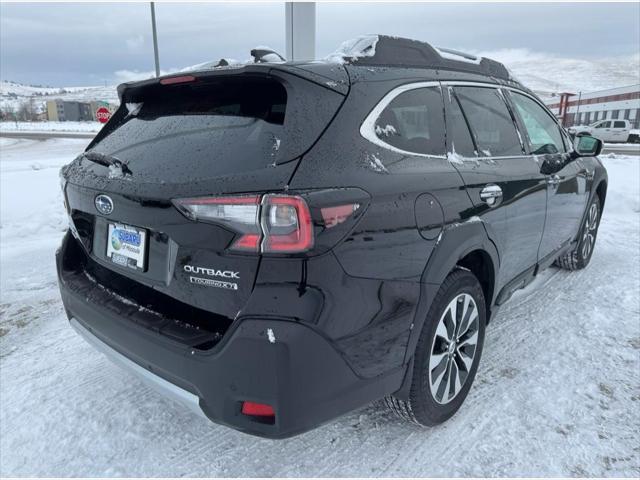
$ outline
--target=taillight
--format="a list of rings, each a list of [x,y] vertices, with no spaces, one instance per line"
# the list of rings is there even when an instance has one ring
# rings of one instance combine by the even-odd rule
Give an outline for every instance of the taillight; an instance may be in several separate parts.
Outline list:
[[[267,194],[269,195],[205,197],[173,200],[174,205],[186,216],[192,220],[226,224],[231,228],[241,234],[229,248],[230,250],[272,253],[300,253],[312,249],[314,241],[312,219],[306,202],[299,196]]]
[[[285,253],[305,252],[313,247],[313,226],[311,216],[306,203],[301,197],[281,195],[265,195],[263,202],[262,227],[265,236],[262,249],[264,252]]]
[[[241,234],[234,242],[230,248],[234,250],[259,252],[262,235],[259,216],[260,210],[260,196],[256,195],[246,196],[206,197],[174,200],[174,204],[184,215],[193,220],[226,224]]]

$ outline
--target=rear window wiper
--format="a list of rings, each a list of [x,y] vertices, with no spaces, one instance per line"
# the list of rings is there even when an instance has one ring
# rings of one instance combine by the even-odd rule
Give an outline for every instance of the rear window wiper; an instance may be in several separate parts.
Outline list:
[[[97,152],[84,152],[81,156],[89,161],[108,167],[112,166],[117,168],[121,170],[123,174],[131,175],[132,173],[127,164],[115,157]]]

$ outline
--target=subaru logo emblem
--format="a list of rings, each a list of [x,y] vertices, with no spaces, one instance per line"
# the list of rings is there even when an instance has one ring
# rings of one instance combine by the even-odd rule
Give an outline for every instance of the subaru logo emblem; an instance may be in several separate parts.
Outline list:
[[[95,197],[95,201],[94,201],[96,209],[103,215],[108,215],[113,212],[114,206],[112,199],[106,195],[102,194]]]

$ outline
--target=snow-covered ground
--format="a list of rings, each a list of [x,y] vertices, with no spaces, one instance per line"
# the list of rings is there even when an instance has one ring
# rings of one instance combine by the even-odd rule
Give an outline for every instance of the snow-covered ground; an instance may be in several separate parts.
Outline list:
[[[373,404],[299,437],[282,441],[259,439],[208,422],[166,399],[108,361],[74,333],[65,319],[56,285],[54,254],[65,224],[57,170],[85,146],[88,140],[56,139],[41,141],[0,138],[0,297],[0,476],[109,476],[441,476],[640,476],[640,162],[637,157],[609,156],[603,158],[610,175],[609,192],[594,257],[588,269],[572,273],[553,268],[544,272],[531,286],[513,296],[488,328],[483,357],[474,387],[461,410],[446,424],[429,430],[406,424]]]
[[[22,122],[4,121],[0,123],[0,132],[84,132],[97,133],[104,125],[96,121],[63,121]]]

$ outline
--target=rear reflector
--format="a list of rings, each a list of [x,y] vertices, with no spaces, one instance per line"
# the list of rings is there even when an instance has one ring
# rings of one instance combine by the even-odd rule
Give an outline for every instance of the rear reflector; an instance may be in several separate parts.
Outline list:
[[[196,77],[189,75],[186,75],[182,76],[178,76],[166,78],[164,78],[160,80],[160,84],[164,85],[168,85],[192,82],[196,80]]]
[[[274,417],[275,415],[274,409],[269,405],[251,402],[245,401],[242,405],[242,414],[249,416],[268,417]]]

